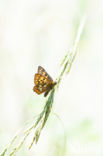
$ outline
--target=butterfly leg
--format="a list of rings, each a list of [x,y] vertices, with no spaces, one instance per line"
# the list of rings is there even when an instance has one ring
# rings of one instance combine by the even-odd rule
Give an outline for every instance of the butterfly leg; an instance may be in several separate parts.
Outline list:
[[[44,97],[46,97],[48,94],[50,90],[48,90],[48,91],[44,93]]]

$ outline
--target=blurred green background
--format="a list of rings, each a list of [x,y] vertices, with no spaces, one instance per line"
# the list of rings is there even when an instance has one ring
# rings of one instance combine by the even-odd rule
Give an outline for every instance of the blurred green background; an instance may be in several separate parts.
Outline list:
[[[38,144],[32,147],[31,151],[28,151],[28,140],[17,154],[19,156],[98,156],[103,156],[103,77],[103,1],[97,0],[29,0],[0,0],[0,151],[2,151],[19,129],[28,121],[41,112],[46,100],[42,95],[39,96],[32,91],[34,84],[34,75],[37,71],[39,65],[43,66],[46,70],[53,78],[55,80],[61,71],[60,64],[67,51],[71,47],[75,37],[80,20],[84,14],[87,14],[87,19],[84,30],[78,50],[78,53],[69,74],[64,76],[60,87],[55,96],[55,100],[52,111],[59,115],[60,120],[52,112],[41,134]],[[29,141],[30,142],[32,140],[32,136]]]

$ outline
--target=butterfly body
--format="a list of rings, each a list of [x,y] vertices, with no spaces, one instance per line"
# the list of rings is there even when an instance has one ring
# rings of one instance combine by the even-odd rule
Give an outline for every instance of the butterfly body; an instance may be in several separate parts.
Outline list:
[[[53,89],[53,88],[56,84],[57,83],[53,81],[53,80],[49,75],[44,69],[43,67],[39,66],[38,69],[38,73],[35,74],[34,79],[35,87],[34,85],[33,91],[37,93],[38,94],[44,93],[45,98],[46,97],[51,89]]]

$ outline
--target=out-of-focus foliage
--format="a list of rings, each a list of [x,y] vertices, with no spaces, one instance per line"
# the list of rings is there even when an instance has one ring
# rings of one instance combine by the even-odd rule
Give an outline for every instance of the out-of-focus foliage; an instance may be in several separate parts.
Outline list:
[[[103,126],[102,122],[103,116],[102,109],[103,111],[103,100],[102,96],[103,90],[103,83],[102,85],[103,74],[102,70],[103,66],[103,48],[102,44],[103,38],[103,21],[102,23],[103,11],[102,7],[103,2],[100,0],[74,0],[70,1],[66,0],[40,0],[36,1],[32,0],[28,1],[20,0],[11,0],[7,1],[0,1],[0,125],[0,151],[4,149],[18,130],[23,126],[25,122],[41,112],[45,99],[42,95],[39,96],[32,92],[34,72],[36,72],[38,65],[42,65],[50,74],[55,79],[59,74],[61,61],[64,56],[73,43],[72,42],[76,35],[78,25],[83,14],[87,13],[87,20],[84,34],[83,34],[81,43],[78,48],[78,54],[74,62],[69,75],[65,77],[61,83],[60,89],[56,95],[55,104],[53,107],[53,111],[59,115],[60,121],[54,114],[50,117],[43,131],[38,144],[29,151],[26,147],[31,142],[33,134],[30,140],[28,140],[18,154],[18,156],[28,155],[47,156],[56,156],[54,155],[63,156],[90,156],[103,156],[103,150],[102,146],[103,142]]]

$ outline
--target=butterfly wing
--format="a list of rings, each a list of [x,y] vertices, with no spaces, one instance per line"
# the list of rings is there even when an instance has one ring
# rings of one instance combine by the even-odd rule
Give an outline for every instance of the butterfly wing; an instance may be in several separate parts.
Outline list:
[[[43,67],[39,66],[38,67],[38,74],[39,74],[47,78],[48,78],[48,79],[53,81],[53,80],[50,76],[45,70]]]
[[[35,85],[33,89],[37,94],[40,94],[49,90],[51,83],[52,85],[52,80],[49,79],[39,74],[35,74],[34,81]]]
[[[46,97],[49,92],[53,87],[55,84],[53,81],[53,80],[45,70],[43,67],[39,66],[38,69],[38,73],[35,74],[34,81],[35,85],[33,89],[33,91],[37,93],[38,94],[45,93],[44,96]]]
[[[37,94],[41,94],[42,92],[41,93],[37,86],[34,86],[33,89],[33,91],[37,93]]]

